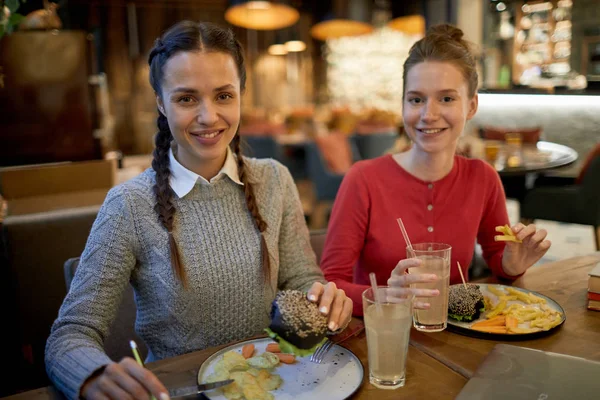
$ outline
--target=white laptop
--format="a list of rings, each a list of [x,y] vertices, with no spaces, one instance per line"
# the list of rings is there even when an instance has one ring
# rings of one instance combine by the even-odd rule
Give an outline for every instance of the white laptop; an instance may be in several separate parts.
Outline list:
[[[504,344],[499,344],[494,347],[456,398],[460,400],[470,400],[474,399],[497,400],[503,399],[516,400],[553,400],[557,399],[574,400],[600,399],[600,362],[591,361],[587,359]]]

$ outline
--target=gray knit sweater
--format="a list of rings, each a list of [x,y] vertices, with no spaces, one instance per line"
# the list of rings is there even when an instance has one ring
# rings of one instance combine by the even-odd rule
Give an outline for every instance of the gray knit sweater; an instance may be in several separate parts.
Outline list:
[[[109,192],[93,226],[72,284],[53,326],[46,348],[46,368],[51,381],[70,398],[76,398],[83,382],[97,369],[111,362],[103,350],[103,341],[115,316],[124,291],[129,283],[134,287],[137,308],[136,331],[149,348],[148,361],[166,358],[245,338],[260,332],[269,325],[270,305],[278,289],[294,289],[307,290],[313,282],[324,280],[313,253],[298,194],[292,178],[287,169],[273,160],[246,159],[249,179],[254,183],[255,193],[260,212],[267,223],[266,239],[271,262],[271,283],[266,285],[261,273],[260,234],[246,205],[243,188],[226,177],[210,185],[197,184],[191,192],[179,200],[175,194],[173,201],[176,208],[174,234],[189,282],[189,289],[184,292],[170,265],[168,236],[154,212],[155,198],[152,190],[156,175],[151,169]]]

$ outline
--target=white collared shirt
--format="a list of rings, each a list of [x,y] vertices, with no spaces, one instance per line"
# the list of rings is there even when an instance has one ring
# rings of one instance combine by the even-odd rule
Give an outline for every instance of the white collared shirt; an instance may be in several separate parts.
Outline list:
[[[228,146],[225,162],[220,171],[209,181],[203,177],[189,170],[179,163],[175,157],[172,149],[169,150],[169,154],[171,174],[169,182],[171,187],[177,196],[181,198],[188,194],[192,190],[196,183],[204,185],[209,185],[227,176],[234,182],[239,185],[243,185],[239,178],[238,168],[234,154]]]

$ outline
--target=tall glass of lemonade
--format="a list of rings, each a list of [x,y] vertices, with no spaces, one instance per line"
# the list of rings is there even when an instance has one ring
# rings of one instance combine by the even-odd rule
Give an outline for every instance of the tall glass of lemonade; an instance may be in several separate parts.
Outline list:
[[[372,288],[365,290],[362,295],[363,302],[364,320],[366,331],[368,352],[369,378],[371,384],[381,389],[396,389],[405,385],[406,365],[412,316],[412,303],[415,296],[411,295],[404,298],[394,298],[388,297],[388,287],[378,287],[380,304],[376,304]]]
[[[412,287],[424,289],[435,289],[439,290],[439,296],[428,298],[416,298],[416,301],[427,302],[431,304],[429,310],[419,310],[415,309],[413,315],[413,325],[417,330],[429,332],[436,332],[444,330],[447,325],[448,299],[448,295],[450,271],[451,246],[440,243],[416,243],[411,248],[407,246],[407,258],[420,258],[423,262],[422,266],[415,268],[410,268],[408,273],[425,274],[434,274],[438,276],[438,280],[426,283],[415,283]]]

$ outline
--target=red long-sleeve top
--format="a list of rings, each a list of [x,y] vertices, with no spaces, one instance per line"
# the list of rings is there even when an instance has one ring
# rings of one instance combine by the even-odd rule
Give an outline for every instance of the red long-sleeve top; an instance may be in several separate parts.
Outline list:
[[[335,282],[354,301],[354,315],[362,315],[362,292],[369,286],[369,272],[375,272],[378,284],[386,284],[398,261],[406,258],[406,244],[396,220],[401,216],[412,244],[429,241],[452,245],[450,284],[461,282],[457,266],[457,260],[461,265],[466,279],[473,254],[476,241],[482,246],[483,257],[494,274],[503,278],[512,279],[502,269],[502,256],[505,244],[494,240],[496,226],[508,224],[508,218],[503,187],[496,171],[484,161],[455,156],[452,171],[439,181],[425,182],[408,173],[388,155],[356,163],[346,175],[338,192],[329,223],[326,241],[321,263],[321,267],[327,280]]]

